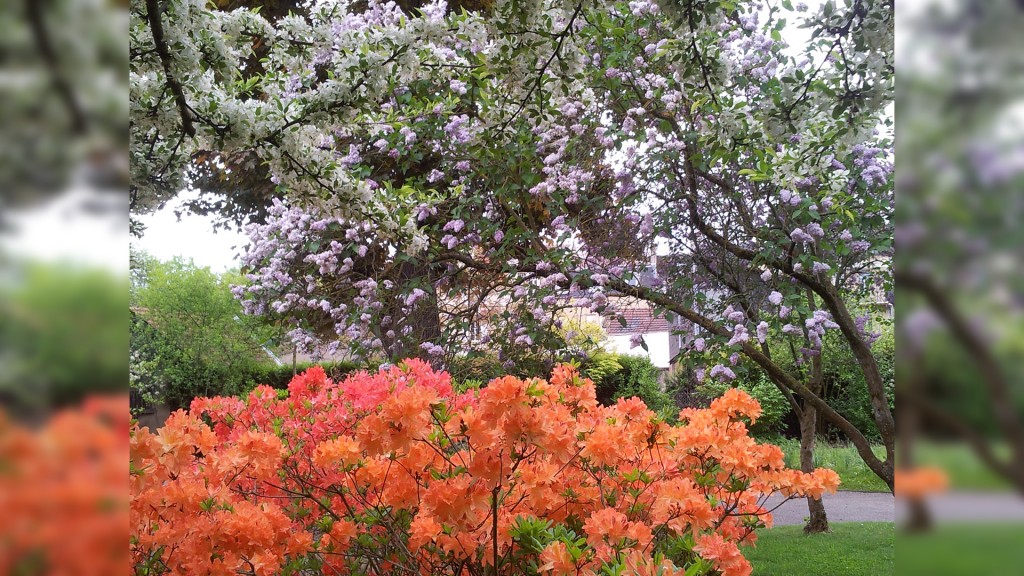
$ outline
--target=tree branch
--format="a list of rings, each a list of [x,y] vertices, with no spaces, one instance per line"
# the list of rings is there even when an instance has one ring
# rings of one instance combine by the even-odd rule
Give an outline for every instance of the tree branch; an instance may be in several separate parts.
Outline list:
[[[794,378],[751,344],[745,343],[740,346],[744,354],[763,368],[774,381],[782,383],[816,409],[846,435],[857,449],[858,453],[871,470],[888,484],[889,489],[894,490],[894,451],[887,450],[886,460],[880,460],[871,449],[871,445],[863,433],[820,397]],[[607,285],[621,293],[651,302],[673,312],[712,333],[721,336],[728,336],[729,332],[710,319],[663,294],[642,286],[634,286],[618,279],[611,279]]]
[[[60,64],[51,42],[50,36],[45,23],[42,11],[47,3],[42,0],[25,0],[25,7],[36,44],[50,72],[54,88],[66,107],[71,118],[73,133],[82,135],[87,129],[87,119],[74,93],[72,86],[60,69]]]
[[[165,73],[166,82],[173,94],[181,117],[183,132],[193,138],[196,133],[187,101],[182,86],[176,79],[172,71],[172,58],[166,43],[162,26],[161,11],[158,0],[146,0],[147,16],[156,49]]]

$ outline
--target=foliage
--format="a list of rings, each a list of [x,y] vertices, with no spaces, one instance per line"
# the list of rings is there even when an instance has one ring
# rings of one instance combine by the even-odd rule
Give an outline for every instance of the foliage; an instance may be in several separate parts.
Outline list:
[[[880,437],[872,415],[872,408],[868,389],[862,373],[847,348],[833,338],[831,342],[826,342],[823,353],[825,372],[825,396],[836,409],[870,438],[876,440]],[[880,337],[872,345],[872,351],[877,361],[883,380],[890,408],[895,410],[895,351],[894,332],[891,324],[880,330]]]
[[[604,401],[617,398],[614,390],[608,390],[612,385],[610,380],[605,380],[612,378],[625,368],[620,361],[622,357],[618,354],[606,351],[602,348],[597,348],[589,353],[581,363],[581,372],[585,377],[594,381],[597,387],[600,401],[602,397]]]
[[[126,279],[102,270],[89,269],[67,263],[55,264],[20,264],[8,268],[0,286],[0,377],[0,398],[21,409],[36,409],[77,403],[91,393],[124,391],[126,379],[125,359],[128,343],[125,321],[127,300],[125,296]]]
[[[157,433],[135,427],[131,436],[132,564],[145,574],[243,573],[260,575],[302,572],[380,574],[401,570],[420,574],[483,574],[492,569],[504,574],[649,574],[661,565],[667,573],[746,575],[751,571],[736,544],[755,539],[754,529],[771,521],[759,496],[777,491],[794,496],[835,491],[839,478],[827,469],[808,474],[783,468],[781,449],[752,441],[741,419],[756,419],[761,409],[748,395],[734,390],[703,410],[683,410],[679,427],[665,424],[638,399],[622,400],[609,408],[597,405],[592,384],[566,365],[555,369],[550,381],[502,377],[478,391],[455,393],[449,376],[416,359],[372,374],[361,372],[335,384],[317,367],[293,379],[284,398],[268,387],[257,388],[244,399],[223,397],[194,400],[190,412],[177,411]]]
[[[637,397],[651,410],[663,416],[674,417],[675,404],[663,389],[659,379],[660,373],[647,356],[617,355],[615,361],[621,366],[620,370],[606,374],[596,388],[596,395],[598,402],[604,405],[611,405],[620,399]]]
[[[246,315],[231,293],[230,285],[241,278],[233,273],[218,274],[180,259],[162,262],[139,255],[132,290],[132,372],[139,375],[133,382],[150,402],[166,402],[174,408],[187,406],[193,397],[201,395],[240,393],[250,384],[248,378],[258,377],[262,371],[259,366],[268,360],[261,346],[272,342],[276,330],[256,318]]]
[[[0,37],[4,37],[5,73],[18,74],[19,82],[5,84],[0,112],[0,141],[6,143],[0,157],[0,188],[3,192],[3,207],[0,220],[6,228],[17,209],[36,206],[72,189],[90,188],[107,192],[90,206],[90,211],[99,207],[110,215],[123,215],[128,172],[126,161],[128,123],[128,48],[124,33],[128,3],[57,0],[49,3],[0,4]],[[48,233],[67,232],[62,223],[54,223]],[[73,27],[75,34],[60,33]]]
[[[745,379],[732,384],[715,381],[706,381],[697,387],[696,392],[708,402],[719,397],[732,388],[737,388],[751,395],[759,404],[762,408],[762,413],[757,423],[751,427],[752,433],[761,435],[781,432],[785,417],[791,412],[791,405],[778,387],[761,374],[755,373],[752,379]]]
[[[119,395],[111,397],[91,396],[78,406],[62,408],[40,425],[21,426],[0,410],[0,515],[4,520],[4,533],[0,545],[0,574],[121,574],[129,560],[125,544],[125,529],[129,522],[129,478],[125,473],[125,459],[128,454],[128,414],[126,397]]]
[[[876,442],[880,437],[873,417],[869,391],[863,373],[849,348],[837,334],[829,334],[823,340],[821,355],[823,388],[822,395],[831,405],[870,439]],[[893,325],[887,324],[880,327],[878,338],[871,347],[882,377],[890,408],[895,409],[895,350]],[[806,364],[794,358],[785,342],[774,340],[769,343],[774,357],[779,365],[797,374],[806,374]],[[828,426],[828,421],[822,421],[821,432],[831,437],[837,436],[835,428]]]
[[[847,523],[831,523],[831,533],[805,534],[801,526],[781,526],[761,531],[757,546],[744,550],[753,565],[757,576],[808,576],[820,574],[828,574],[834,576],[873,576],[883,574],[951,574],[942,563],[936,571],[922,572],[904,572],[904,536],[900,537],[900,557],[898,573],[896,569],[896,538],[894,523]],[[961,574],[997,573],[990,571],[968,571]]]
[[[896,262],[898,282],[900,390],[902,409],[913,410],[922,422],[921,435],[929,433],[971,444],[990,468],[1024,491],[1024,435],[1021,431],[1024,414],[1024,309],[1021,305],[1024,229],[1018,224],[1024,214],[1019,195],[1024,179],[1020,154],[1024,131],[1004,129],[1019,112],[1019,99],[1012,88],[1019,78],[1009,67],[1022,46],[1018,31],[1024,22],[1024,13],[1017,2],[1001,0],[982,3],[961,1],[922,6],[901,31],[916,38],[900,55],[900,109],[898,120],[901,188],[899,207],[894,216],[901,240]],[[971,88],[969,97],[964,97],[965,70],[977,70],[993,80]],[[999,441],[1008,443],[1009,451],[999,456],[986,449]]]
[[[949,413],[954,414],[973,430],[993,441],[1000,437],[1000,425],[992,414],[992,399],[979,392],[978,371],[973,356],[958,343],[948,331],[935,326],[930,328],[927,340],[927,353],[916,363],[907,362],[904,368],[909,378],[911,373],[925,382],[929,401]],[[1018,325],[1001,331],[998,353],[1009,357],[1015,354],[1012,349],[1021,347],[1024,337]],[[1024,388],[1014,385],[1007,394],[1016,414],[1024,414]],[[955,431],[926,421],[928,431],[939,438],[955,436]],[[1003,370],[1013,378],[1020,378],[1012,372],[1017,369],[1016,365]]]
[[[294,366],[286,364],[280,366],[269,364],[257,364],[250,367],[239,376],[238,380],[244,383],[242,389],[245,394],[261,385],[265,385],[278,390],[286,390],[292,379],[298,374],[306,371],[314,366],[318,366],[329,378],[339,380],[352,373],[365,368],[363,365],[348,361],[312,362],[299,363]]]
[[[601,324],[595,322],[581,321],[575,318],[571,318],[567,320],[562,319],[562,323],[558,330],[559,335],[565,340],[567,346],[589,354],[601,349],[603,344],[607,341],[607,334]]]

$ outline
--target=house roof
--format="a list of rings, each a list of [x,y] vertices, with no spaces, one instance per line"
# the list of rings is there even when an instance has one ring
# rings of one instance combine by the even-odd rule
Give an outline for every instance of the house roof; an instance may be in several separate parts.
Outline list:
[[[625,308],[617,311],[626,319],[626,326],[623,326],[615,316],[607,316],[604,321],[604,328],[609,336],[622,335],[628,335],[671,331],[673,326],[665,317],[655,317],[652,310],[647,307],[638,307],[634,308]]]

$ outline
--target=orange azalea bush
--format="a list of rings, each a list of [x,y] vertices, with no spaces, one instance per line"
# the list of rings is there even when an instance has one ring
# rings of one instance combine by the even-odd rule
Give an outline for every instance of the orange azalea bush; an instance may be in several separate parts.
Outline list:
[[[295,378],[284,395],[262,386],[245,398],[196,399],[188,413],[176,412],[158,433],[136,427],[131,436],[132,556],[137,574],[496,574],[596,574],[607,568],[617,574],[746,575],[752,570],[737,545],[755,540],[754,529],[772,522],[763,502],[770,493],[819,496],[838,488],[838,475],[823,469],[807,474],[785,468],[779,447],[757,444],[748,434],[747,423],[756,420],[761,407],[743,391],[731,390],[705,410],[683,409],[679,425],[667,425],[635,397],[606,408],[597,404],[593,384],[567,365],[557,368],[549,381],[499,377],[480,390],[457,394],[447,376],[414,359],[376,374],[359,373],[335,384],[317,367]]]
[[[128,552],[125,546],[129,517],[127,463],[129,436],[128,397],[91,397],[80,406],[61,410],[37,427],[29,428],[10,419],[0,409],[0,574],[41,574],[89,576],[102,576],[126,573]]]

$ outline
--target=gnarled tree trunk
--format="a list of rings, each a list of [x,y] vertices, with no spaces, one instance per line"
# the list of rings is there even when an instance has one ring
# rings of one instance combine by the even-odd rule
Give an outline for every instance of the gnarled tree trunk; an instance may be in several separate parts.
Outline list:
[[[817,410],[812,406],[805,403],[800,414],[800,466],[802,471],[808,473],[814,471],[814,450],[816,438],[817,418]],[[809,512],[809,517],[804,529],[804,533],[814,533],[829,532],[830,529],[825,508],[821,499],[816,499],[808,497],[807,501]]]

